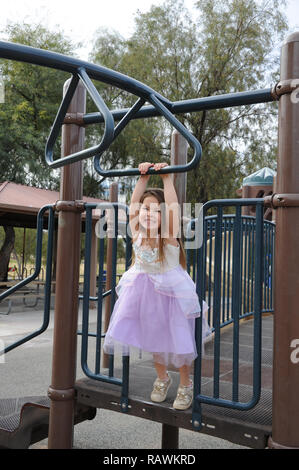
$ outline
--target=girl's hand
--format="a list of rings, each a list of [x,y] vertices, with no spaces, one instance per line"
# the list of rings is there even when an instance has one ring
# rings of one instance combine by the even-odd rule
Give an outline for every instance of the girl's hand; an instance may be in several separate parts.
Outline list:
[[[163,168],[169,166],[167,163],[163,162],[159,162],[159,163],[154,164],[154,168],[157,172],[158,171]],[[166,174],[160,174],[161,178],[167,177],[171,174],[168,173]]]
[[[154,166],[154,164],[149,162],[143,162],[138,165],[138,168],[141,174],[146,174],[149,168],[153,166]],[[149,174],[148,176],[150,176]]]

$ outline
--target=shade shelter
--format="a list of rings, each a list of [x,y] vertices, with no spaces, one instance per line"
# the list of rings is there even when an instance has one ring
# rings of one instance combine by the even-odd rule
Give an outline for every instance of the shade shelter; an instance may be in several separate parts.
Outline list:
[[[4,226],[23,227],[25,231],[28,228],[36,228],[37,220],[37,215],[41,207],[50,204],[55,204],[60,198],[59,191],[55,191],[28,186],[8,181],[5,181],[0,184],[0,225]],[[94,255],[93,257],[94,261],[91,267],[91,272],[92,286],[91,291],[95,293],[96,287],[96,281],[97,259],[96,252],[97,248],[96,237],[96,230],[92,230],[92,243]],[[98,204],[106,202],[108,200],[83,196],[83,201]],[[121,209],[118,212],[118,223],[125,227],[126,217],[125,211]],[[97,209],[93,211],[93,224],[94,228],[100,216],[100,210]],[[85,214],[82,215],[82,231],[85,232]],[[109,224],[110,218],[110,212],[106,212],[106,219]],[[47,217],[44,218],[45,227],[43,228],[47,229]],[[57,230],[57,223],[58,217],[56,217],[55,225]],[[55,255],[54,257],[54,273],[55,271]]]

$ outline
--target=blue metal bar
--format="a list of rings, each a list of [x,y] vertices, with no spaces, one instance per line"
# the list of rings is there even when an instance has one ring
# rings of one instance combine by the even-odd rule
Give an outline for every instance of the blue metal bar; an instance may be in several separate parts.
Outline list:
[[[209,229],[209,280],[208,299],[208,305],[211,305],[211,285],[212,267],[212,218],[207,225],[207,226]],[[214,303],[214,298],[213,301]]]
[[[155,96],[155,94],[150,94],[149,100],[160,112],[175,128],[187,141],[194,150],[194,154],[192,160],[188,164],[184,165],[185,169],[184,171],[188,171],[195,168],[199,163],[201,156],[202,151],[201,146],[199,142],[187,129],[168,109],[161,101],[160,99]],[[175,165],[174,169],[178,168]],[[177,170],[174,172],[178,172]]]
[[[112,115],[83,67],[77,70],[77,76],[73,76],[71,83],[64,99],[60,107],[53,126],[51,130],[50,135],[46,144],[46,148],[45,152],[47,164],[52,168],[58,168],[64,165],[72,163],[90,157],[107,149],[112,142],[114,137],[114,121]],[[53,160],[53,148],[61,127],[68,108],[68,106],[75,92],[79,77],[102,115],[104,117],[105,125],[104,133],[100,144],[92,147],[55,160]]]
[[[274,289],[273,290],[274,282],[274,276],[275,256],[275,226],[274,223],[272,227],[271,246],[271,300],[270,307],[273,311],[273,301],[274,293],[273,295]]]
[[[198,355],[194,362],[194,397],[201,393],[202,365],[202,321],[203,315],[195,319],[195,338]],[[203,298],[205,297],[204,284],[205,272],[203,269],[204,265],[203,261],[204,251],[204,243],[197,251],[196,272],[196,291],[198,296],[201,309],[201,313],[203,311],[202,306]],[[192,409],[192,425],[195,430],[200,430],[202,426],[201,421],[201,403],[197,400],[193,400]],[[206,233],[206,229],[207,221],[205,217],[205,208],[203,208],[203,233]]]
[[[79,79],[78,75],[74,75],[71,80],[69,86],[63,99],[61,103],[54,121],[53,125],[46,143],[45,152],[46,163],[50,166],[53,164],[53,150],[55,143],[57,139],[66,114],[76,89]],[[63,161],[67,156],[61,159]]]
[[[128,412],[128,405],[129,383],[129,371],[130,365],[129,356],[123,356],[122,360],[123,366],[123,371],[122,375],[123,379],[122,391],[121,404],[121,408],[123,412]],[[128,232],[129,222],[129,211],[127,207],[126,214],[126,254],[125,269],[128,270],[131,259],[132,253],[132,241],[130,236]]]
[[[231,225],[232,221],[231,216],[228,221],[229,223],[229,235],[228,254],[228,275],[227,294],[227,320],[231,317],[230,312],[231,308],[230,303],[230,282],[231,262],[231,238],[232,234]]]
[[[6,59],[19,61],[41,66],[62,70],[71,74],[77,74],[78,70],[83,68],[90,78],[106,83],[143,98],[147,100],[148,96],[153,93],[170,108],[173,104],[164,97],[146,85],[134,79],[123,74],[102,66],[90,63],[79,59],[54,52],[20,44],[0,41],[0,57]]]
[[[161,115],[165,117],[183,136],[194,149],[194,154],[192,160],[185,165],[168,166],[158,171],[151,168],[150,167],[147,173],[150,174],[176,173],[189,171],[195,168],[199,163],[202,152],[201,146],[199,142],[189,131],[172,113],[168,108],[155,93],[151,93],[147,98],[159,111]],[[103,170],[100,166],[99,160],[99,156],[97,156],[94,161],[94,168],[100,175],[109,177],[122,175],[123,176],[140,175],[140,171],[137,168],[131,169]],[[141,105],[141,101],[137,101],[135,109],[134,106],[123,119],[129,120],[129,114],[132,113],[132,117],[138,110]],[[121,120],[120,126],[122,124]]]
[[[104,375],[93,373],[88,366],[87,362],[88,348],[89,313],[90,273],[91,236],[92,232],[92,209],[96,208],[99,205],[93,204],[85,204],[86,213],[85,232],[85,248],[84,271],[83,303],[82,326],[82,335],[81,358],[81,366],[84,373],[89,377],[93,379],[121,386],[123,381],[114,377],[108,377]]]
[[[271,93],[271,88],[256,90],[248,92],[239,92],[193,99],[177,101],[173,102],[171,110],[173,114],[182,114],[192,112],[199,112],[199,111],[234,107],[238,106],[270,102],[275,101]],[[141,119],[159,116],[161,115],[157,109],[153,106],[143,106],[133,119]],[[102,116],[98,113],[90,113],[84,115],[83,119],[85,124],[93,124],[103,122]],[[128,108],[111,111],[115,121],[120,121],[128,111]]]
[[[89,307],[90,285],[90,261],[91,245],[92,223],[92,208],[86,208],[85,233],[85,241],[84,264],[84,274],[83,297],[82,324],[82,334],[81,357],[81,365],[82,369],[87,376],[90,376],[90,370],[87,365],[88,347],[89,314]]]
[[[247,280],[246,285],[246,297],[244,305],[244,314],[249,311],[249,301],[250,287],[251,279],[249,274],[250,272],[250,244],[251,224],[251,220],[246,219],[246,266],[245,275]]]
[[[243,290],[243,265],[244,261],[243,250],[244,242],[243,237],[244,233],[243,226],[243,221],[241,213],[240,214],[240,304],[239,317],[241,317],[242,313],[242,306],[244,293]]]
[[[129,77],[109,69],[60,54],[13,43],[7,43],[0,41],[0,57],[62,70],[72,73],[73,77],[70,88],[60,107],[46,145],[46,162],[50,167],[55,168],[96,155],[95,169],[99,174],[109,176],[119,176],[140,175],[139,168],[102,171],[99,161],[100,155],[106,150],[112,142],[114,137],[114,122],[112,114],[108,109],[91,81],[93,79],[112,85],[129,92],[141,98],[132,109],[127,111],[117,130],[117,135],[122,130],[132,117],[137,113],[144,102],[149,101],[186,139],[194,149],[194,155],[191,161],[185,165],[169,166],[156,171],[152,168],[148,169],[148,174],[163,174],[188,171],[194,168],[198,164],[201,157],[201,145],[188,129],[184,127],[172,113],[172,103],[161,95],[149,87]],[[65,157],[53,161],[53,148],[69,104],[75,90],[75,86],[78,76],[83,83],[99,110],[105,122],[104,134],[100,144]]]
[[[117,137],[134,116],[144,103],[144,99],[140,98],[139,99],[121,120],[114,130],[114,134],[113,141]],[[97,172],[98,173],[103,176],[105,175],[109,176],[113,176],[113,172],[116,171],[120,171],[118,170],[104,170],[100,165],[100,157],[103,153],[103,151],[98,154],[95,155],[94,162],[94,167]]]
[[[101,356],[102,346],[101,348],[102,328],[102,309],[103,305],[102,301],[103,297],[102,293],[103,279],[104,255],[104,238],[100,236],[99,247],[99,259],[98,282],[98,291],[97,314],[97,324],[96,337],[97,335],[96,344],[96,354],[95,373],[98,374],[100,373]],[[106,211],[104,210],[100,217],[100,223],[101,219],[105,220]]]
[[[240,263],[241,227],[241,206],[236,206],[236,215],[234,225],[233,250],[233,263],[232,286],[232,305],[233,329],[233,401],[238,401],[239,375],[239,334],[240,300],[241,281],[240,276]]]
[[[222,289],[222,324],[225,320],[225,296],[226,276],[226,257],[227,247],[226,242],[227,236],[226,225],[227,219],[224,219],[223,222],[223,267],[222,272],[223,270]]]
[[[253,221],[252,225],[251,244],[252,249],[251,260],[251,279],[253,279],[254,267],[254,262],[255,242],[255,233],[256,225],[254,221]],[[251,282],[251,293],[250,306],[250,310],[253,310],[254,306],[254,284],[255,283]]]
[[[222,206],[219,205],[217,208],[216,231],[214,241],[214,278],[213,301],[213,323],[215,335],[214,340],[214,397],[217,398],[219,397],[219,390],[220,368],[220,312],[221,290],[221,270],[222,248],[222,219],[223,211]]]
[[[266,304],[266,308],[269,308],[270,302],[271,280],[270,276],[271,270],[271,226],[268,224],[266,224],[267,230],[267,293]]]
[[[53,206],[51,205],[46,205],[41,208],[38,213],[37,220],[37,234],[35,262],[35,268],[33,273],[29,276],[8,289],[4,292],[0,294],[0,301],[7,297],[11,294],[32,281],[39,275],[41,268],[41,260],[42,258],[41,253],[42,239],[43,235],[42,231],[43,225],[43,218],[44,214],[47,210],[51,210]]]
[[[112,253],[112,257],[111,261],[112,265],[112,280],[111,278],[112,284],[111,288],[112,290],[110,308],[110,315],[111,317],[115,302],[115,296],[116,274],[117,252],[117,246],[118,224],[118,207],[116,203],[113,207],[114,208],[113,215],[113,225],[112,230],[113,230]],[[113,376],[114,370],[114,355],[109,355],[109,376]]]
[[[261,386],[261,355],[262,333],[261,311],[262,307],[262,289],[263,277],[262,268],[263,264],[260,262],[263,258],[264,225],[263,222],[263,204],[258,203],[256,207],[256,249],[255,254],[254,295],[254,336],[253,359],[253,400],[256,404],[260,398]]]
[[[201,394],[200,388],[201,365],[197,359],[195,367],[195,385],[194,389],[195,403],[193,406],[193,419],[199,420],[201,416],[201,403],[203,403],[242,410],[247,410],[255,406],[260,398],[261,382],[261,324],[263,281],[263,245],[264,239],[263,206],[263,199],[248,200],[217,200],[208,202],[204,206],[204,213],[209,208],[214,206],[218,209],[217,217],[224,206],[233,206],[235,201],[236,210],[236,214],[232,222],[231,216],[222,216],[228,220],[230,226],[233,225],[233,287],[233,315],[220,325],[222,327],[233,322],[234,331],[233,336],[233,387],[231,400],[219,398],[219,396],[208,396]],[[238,390],[239,358],[239,319],[244,318],[251,315],[254,315],[254,335],[253,346],[254,350],[253,365],[253,383],[252,398],[246,403],[240,402]],[[240,316],[240,290],[242,286],[241,277],[241,237],[242,231],[247,234],[248,231],[247,222],[248,220],[250,229],[255,235],[255,240],[251,239],[251,233],[248,233],[248,245],[252,252],[251,255],[254,259],[254,311],[244,313]],[[245,221],[242,221],[241,210],[242,204],[247,205],[256,205],[256,218],[246,217]],[[215,244],[215,260],[219,258],[219,253],[220,249],[219,244],[217,251],[217,242],[219,243],[219,233],[217,236],[217,231],[222,231],[226,229],[226,223],[222,224],[219,229],[219,218],[216,223]],[[200,272],[203,273],[204,260],[201,260],[198,277],[200,280]],[[210,223],[210,230],[213,230],[212,219],[205,218],[205,223]],[[217,350],[215,350],[214,359],[217,368],[218,357],[216,358]],[[248,271],[251,263],[248,263],[244,272]],[[213,279],[217,285],[217,274]],[[253,271],[249,278],[253,280]],[[197,333],[196,342],[200,339]],[[214,382],[217,378],[214,373]],[[255,224],[250,222],[255,220]],[[230,227],[229,234],[232,232]],[[215,388],[218,390],[217,383]],[[218,340],[215,336],[215,342]]]
[[[47,328],[49,324],[51,293],[51,275],[52,263],[53,243],[54,221],[54,210],[53,205],[47,205],[42,207],[39,211],[37,219],[37,231],[36,254],[36,265],[33,274],[15,285],[1,294],[0,295],[0,301],[7,297],[11,294],[32,281],[39,275],[41,269],[42,249],[43,227],[43,218],[46,211],[49,211],[48,222],[48,233],[47,256],[46,283],[44,293],[45,293],[44,310],[43,321],[41,327],[35,331],[8,346],[0,352],[0,356],[31,340],[44,332]]]
[[[129,356],[123,356],[123,362],[122,379],[114,377],[114,366],[113,355],[110,355],[109,376],[104,375],[100,373],[101,341],[105,336],[102,332],[101,326],[102,318],[102,298],[110,293],[111,297],[111,312],[115,303],[116,270],[117,260],[118,208],[125,208],[127,219],[127,228],[129,219],[128,206],[117,202],[99,203],[100,204],[89,203],[85,203],[86,215],[85,261],[84,270],[83,312],[82,332],[77,332],[82,335],[82,341],[81,362],[82,368],[85,374],[92,379],[121,386],[121,411],[126,412],[128,409],[129,368]],[[99,209],[103,211],[100,217],[100,221],[105,215],[105,209],[110,209],[114,208],[114,226],[115,232],[113,237],[112,252],[112,284],[111,289],[107,291],[103,294],[101,293],[103,277],[104,247],[104,239],[101,232],[100,236],[99,269],[98,296],[93,298],[89,295],[90,285],[90,258],[91,248],[92,214],[92,209]],[[89,315],[89,300],[98,300],[97,322],[96,333],[89,333],[88,317]],[[87,364],[88,337],[96,337],[96,350],[95,373],[90,370]],[[131,252],[131,239],[127,232],[126,239],[127,246],[126,255],[126,270],[130,262]]]

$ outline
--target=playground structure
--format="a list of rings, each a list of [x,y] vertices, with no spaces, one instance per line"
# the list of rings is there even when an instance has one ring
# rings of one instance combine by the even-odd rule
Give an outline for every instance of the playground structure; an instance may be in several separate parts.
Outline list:
[[[40,268],[40,252],[42,219],[48,211],[48,256],[45,293],[45,313],[43,325],[34,335],[42,333],[48,324],[51,277],[51,256],[54,212],[58,212],[59,221],[52,381],[48,391],[50,402],[49,427],[49,448],[70,448],[72,444],[72,430],[74,422],[93,417],[95,408],[115,409],[115,402],[119,402],[119,411],[162,422],[162,448],[177,448],[179,427],[205,432],[253,447],[299,448],[298,424],[299,415],[298,393],[299,387],[299,370],[297,362],[291,360],[291,345],[299,336],[297,286],[299,257],[299,202],[298,133],[299,111],[296,93],[299,70],[299,32],[287,38],[282,48],[281,67],[281,81],[272,89],[245,92],[172,103],[141,83],[115,72],[71,58],[17,44],[0,43],[0,57],[70,71],[73,79],[65,85],[64,96],[46,146],[46,160],[51,168],[63,166],[59,202],[42,208],[38,217],[36,269],[32,275],[0,296],[0,301],[37,276]],[[90,281],[91,219],[94,205],[82,202],[82,159],[93,156],[96,171],[105,176],[138,175],[138,169],[103,170],[100,165],[100,157],[131,119],[159,115],[164,116],[195,150],[191,163],[171,165],[157,173],[186,173],[200,163],[201,146],[173,114],[279,100],[279,149],[277,170],[276,193],[262,198],[209,201],[204,207],[204,234],[207,226],[215,239],[207,245],[208,238],[193,258],[193,266],[200,302],[205,298],[206,262],[213,268],[213,317],[214,339],[211,346],[214,356],[206,362],[201,356],[201,320],[196,320],[196,339],[199,355],[194,364],[194,409],[181,413],[171,409],[168,402],[160,405],[146,402],[145,385],[154,378],[136,365],[130,370],[129,358],[124,356],[122,368],[115,371],[110,357],[108,375],[100,374],[101,314],[103,296],[111,296],[111,306],[115,301],[116,236],[112,241],[112,285],[110,290],[90,298]],[[262,323],[267,326],[270,317],[262,318],[263,287],[269,298],[269,283],[274,286],[274,328],[273,391],[262,387],[261,380],[263,365]],[[49,406],[43,402],[21,407],[22,423],[14,433],[0,428],[0,445],[7,448],[21,445],[24,428],[30,436],[26,446],[47,432],[45,420],[36,410]],[[82,212],[86,213],[85,238],[85,265],[81,364],[88,378],[76,382],[75,372],[78,304],[79,247]],[[90,80],[97,79],[138,95],[137,103],[130,110],[109,111]],[[240,316],[242,284],[249,286],[243,299],[252,301],[245,314],[252,317],[245,325],[252,337],[251,354],[243,360],[251,370],[252,384],[246,388],[240,381],[240,362],[243,353],[239,337],[244,325]],[[265,226],[263,217],[265,205],[276,211],[274,275],[269,277],[265,266],[273,266],[265,254],[273,237]],[[105,122],[105,129],[101,144],[84,151],[84,124]],[[231,381],[224,384],[220,379],[222,339],[224,335],[230,335],[231,353]],[[98,302],[99,318],[95,335],[89,333],[88,312],[90,299]],[[97,355],[94,373],[87,365],[88,336],[94,336],[97,342]],[[231,315],[226,315],[221,307],[221,295],[227,296],[223,287],[224,277],[231,280],[227,298],[231,298]],[[85,88],[101,112],[91,115],[85,115]],[[63,158],[53,159],[53,147],[62,126]],[[233,241],[228,243],[232,253],[223,264],[231,263],[231,277],[221,265],[227,250],[222,248],[231,234]],[[241,206],[256,206],[255,218],[241,216]],[[99,240],[99,286],[103,270],[103,239]],[[229,222],[223,214],[223,207],[235,207],[235,213]],[[126,268],[131,256],[130,238],[127,233]],[[34,336],[31,335],[4,350],[8,352]],[[213,207],[218,214],[209,219],[207,211]],[[116,227],[119,204],[113,203]],[[206,254],[211,247],[214,265]],[[252,239],[245,233],[251,223]],[[103,203],[103,214],[112,205]],[[40,429],[33,438],[29,431]],[[129,370],[133,392],[129,391]],[[186,252],[190,269],[190,253]],[[265,310],[273,310],[269,302]],[[114,130],[114,120],[120,121]],[[152,106],[143,106],[146,101]],[[150,169],[148,174],[157,174]],[[181,195],[178,202],[184,202]],[[242,272],[251,274],[244,277]],[[230,329],[221,328],[231,325]]]

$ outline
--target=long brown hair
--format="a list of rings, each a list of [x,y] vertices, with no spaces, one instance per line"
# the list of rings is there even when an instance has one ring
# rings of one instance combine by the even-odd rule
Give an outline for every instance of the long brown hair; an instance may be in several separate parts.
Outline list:
[[[146,197],[151,196],[155,197],[160,205],[161,209],[161,222],[160,226],[158,230],[159,236],[159,254],[158,261],[162,262],[165,258],[164,250],[165,238],[161,237],[161,227],[165,226],[165,204],[160,203],[165,203],[164,190],[160,188],[147,188],[143,194],[140,199],[140,203],[142,203]],[[180,253],[179,260],[180,264],[183,268],[183,269],[187,270],[186,256],[181,237],[176,237],[180,247]],[[131,267],[135,260],[134,249],[132,252],[132,260]],[[139,231],[139,221],[137,225]]]

